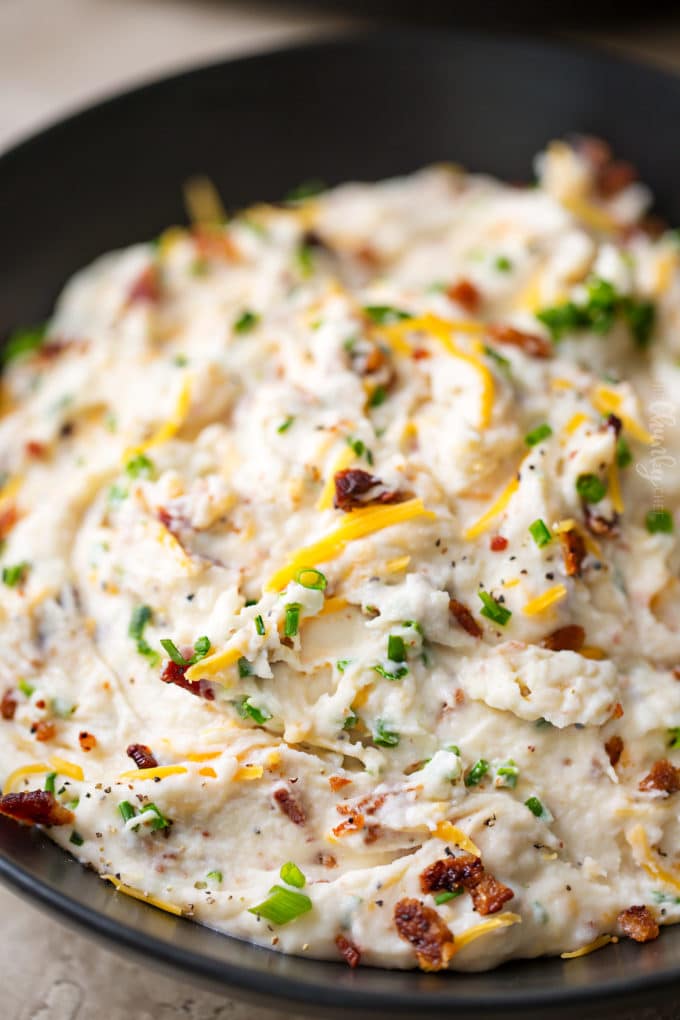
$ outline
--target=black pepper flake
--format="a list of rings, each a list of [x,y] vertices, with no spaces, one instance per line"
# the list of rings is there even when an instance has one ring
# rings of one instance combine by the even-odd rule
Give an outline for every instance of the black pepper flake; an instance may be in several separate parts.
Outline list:
[[[547,572],[545,575],[546,579],[549,580],[553,580],[555,575],[554,574],[553,572]]]

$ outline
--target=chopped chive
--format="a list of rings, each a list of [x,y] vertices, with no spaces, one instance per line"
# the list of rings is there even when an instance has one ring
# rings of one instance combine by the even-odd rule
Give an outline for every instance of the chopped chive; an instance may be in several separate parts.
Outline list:
[[[157,806],[153,803],[147,803],[142,810],[147,811],[152,811],[157,817],[151,821],[151,829],[154,831],[166,828],[170,826],[170,822],[163,814]]]
[[[349,436],[347,438],[347,442],[357,457],[365,457],[368,463],[372,466],[374,462],[374,458],[372,452],[361,439],[360,439]]]
[[[303,888],[307,882],[304,874],[295,863],[290,861],[283,864],[280,870],[280,877],[284,882],[297,888]]]
[[[391,681],[396,681],[401,679],[408,674],[409,671],[407,666],[403,665],[399,666],[393,671],[388,670],[380,664],[377,664],[372,667],[374,671],[384,678]]]
[[[15,587],[24,581],[30,565],[27,561],[23,561],[15,565],[3,567],[2,572],[2,582],[9,587]]]
[[[0,363],[4,366],[17,358],[34,351],[42,345],[48,327],[44,324],[35,326],[20,328],[13,332],[4,346],[0,355]]]
[[[194,644],[194,653],[190,658],[185,658],[171,639],[167,638],[160,639],[160,643],[172,661],[182,667],[188,667],[202,660],[209,652],[211,645],[210,640],[206,635],[198,638]]]
[[[387,729],[384,720],[376,720],[376,728],[373,737],[374,743],[379,746],[388,747],[394,747],[398,745],[400,740],[400,733]]]
[[[298,248],[296,252],[296,259],[299,271],[304,278],[309,277],[314,271],[314,253],[311,245],[302,243]]]
[[[622,469],[630,465],[633,459],[631,450],[624,436],[620,435],[618,438],[616,448],[616,462],[618,467]]]
[[[254,907],[249,909],[250,913],[260,916],[273,923],[279,925],[286,924],[312,909],[312,902],[306,894],[287,889],[279,885],[273,885],[266,900]]]
[[[44,789],[47,792],[53,794],[55,793],[55,782],[57,774],[56,772],[49,772],[45,778]]]
[[[437,906],[441,905],[463,894],[463,886],[455,890],[451,891],[446,890],[438,893],[434,896],[434,901]]]
[[[128,494],[127,490],[116,484],[109,487],[107,497],[110,503],[117,503],[121,502],[127,498]]]
[[[530,524],[529,531],[537,546],[541,548],[550,543],[552,539],[552,534],[543,520],[539,518]]]
[[[152,609],[147,605],[140,605],[133,609],[128,629],[129,636],[137,640],[141,639],[145,628],[152,618]]]
[[[324,591],[327,587],[327,579],[323,573],[315,568],[304,567],[297,573],[295,578],[296,582],[306,589]]]
[[[454,744],[445,745],[443,749],[455,754],[460,757],[461,752],[458,746]]]
[[[154,475],[155,467],[153,463],[144,453],[140,453],[128,460],[125,466],[125,470],[128,475],[133,478],[143,477],[150,478]]]
[[[512,366],[510,360],[505,357],[488,345],[485,345],[483,349],[485,354],[493,360],[506,376],[510,374]]]
[[[387,398],[387,391],[385,387],[379,385],[374,390],[369,400],[369,407],[374,408],[383,404]]]
[[[35,687],[23,679],[20,679],[17,685],[19,689],[29,699],[33,694],[35,690]]]
[[[483,608],[481,610],[481,614],[501,626],[505,626],[511,617],[513,613],[506,608],[484,590],[479,590],[478,595],[483,604]]]
[[[404,641],[400,635],[388,635],[387,652],[388,657],[391,661],[398,662],[404,662],[406,659],[406,649]]]
[[[239,715],[244,719],[252,719],[257,725],[262,725],[272,718],[272,714],[266,709],[261,709],[250,703],[250,697],[246,696],[236,705]]]
[[[223,876],[221,871],[217,870],[214,870],[207,873],[206,878],[213,880],[219,883],[223,882]]]
[[[586,503],[591,504],[600,502],[605,496],[607,489],[605,482],[600,479],[597,475],[590,473],[585,473],[579,475],[576,481],[576,490],[578,494]]]
[[[284,633],[284,637],[293,637],[298,634],[300,613],[302,605],[298,603],[290,603],[285,608]]]
[[[70,836],[69,842],[77,846],[82,846],[84,842],[83,837],[75,830],[73,830]]]
[[[344,672],[347,666],[351,660],[349,659],[341,659],[336,661],[336,667],[340,673]]]
[[[74,712],[76,708],[75,704],[63,698],[57,697],[51,699],[51,707],[53,714],[62,719],[68,719]]]
[[[547,814],[546,810],[540,800],[535,796],[531,796],[524,802],[526,807],[530,810],[535,817],[540,818],[544,818]]]
[[[464,780],[466,788],[478,785],[489,770],[490,766],[489,762],[486,759],[480,758],[469,770],[466,775]]]
[[[277,433],[280,434],[285,433],[293,424],[295,420],[295,416],[288,416],[277,428]]]
[[[659,533],[672,533],[674,529],[674,520],[671,512],[666,509],[653,509],[646,514],[645,521],[646,529],[650,534]]]
[[[391,306],[383,305],[373,305],[369,306],[365,306],[363,310],[373,323],[380,325],[386,325],[412,318],[412,314]]]
[[[125,822],[129,821],[131,818],[135,817],[135,809],[129,801],[125,800],[119,803],[118,808],[120,814],[124,821]]]
[[[512,262],[507,256],[501,255],[495,259],[494,265],[496,269],[501,272],[509,272],[512,268]]]
[[[264,636],[266,632],[264,622],[262,616],[258,614],[254,619],[254,623],[256,631],[259,636]]]
[[[497,785],[514,789],[516,786],[519,775],[519,769],[511,758],[508,762],[500,766],[496,769]]]
[[[672,749],[680,749],[680,727],[673,727],[668,730],[670,741],[668,746]]]
[[[245,607],[249,607],[253,606],[257,604],[257,600],[255,599],[246,599],[244,603]]]
[[[244,334],[251,331],[260,322],[260,316],[252,311],[245,309],[233,324],[234,331],[240,334]]]
[[[315,178],[302,182],[290,190],[285,196],[284,201],[291,203],[300,202],[318,195],[327,189],[327,185],[320,179]]]
[[[252,675],[253,670],[250,662],[244,657],[239,657],[237,664],[238,668],[239,676],[242,679]]]
[[[551,427],[548,423],[542,423],[525,435],[525,443],[531,448],[551,436],[553,431]]]
[[[356,726],[359,721],[359,717],[355,714],[352,713],[346,717],[343,723],[343,730],[350,730]]]

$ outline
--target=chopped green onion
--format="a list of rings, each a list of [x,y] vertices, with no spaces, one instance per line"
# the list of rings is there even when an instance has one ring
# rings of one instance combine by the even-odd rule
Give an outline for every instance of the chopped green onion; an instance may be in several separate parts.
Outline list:
[[[406,659],[406,649],[404,641],[400,635],[388,635],[387,652],[388,657],[391,661],[398,662],[404,662]]]
[[[151,821],[151,829],[154,831],[169,827],[170,823],[157,806],[153,803],[147,803],[142,810],[146,811],[152,811],[157,817]]]
[[[344,672],[347,666],[351,661],[350,659],[341,659],[336,661],[336,667],[340,673]]]
[[[188,357],[184,354],[177,354],[173,359],[173,365],[176,367],[185,367],[188,365],[189,361]]]
[[[298,603],[291,603],[285,606],[284,637],[293,637],[298,634],[300,613],[302,605]]]
[[[188,667],[196,663],[205,658],[209,651],[211,646],[210,640],[206,635],[198,638],[194,644],[194,653],[190,658],[185,658],[179,651],[177,647],[171,639],[167,638],[160,639],[160,643],[174,663],[182,667]]]
[[[297,888],[303,888],[307,882],[304,874],[295,863],[290,861],[283,864],[280,870],[280,877],[284,882]]]
[[[537,546],[541,548],[550,543],[552,539],[552,534],[543,520],[539,518],[530,524],[529,531]]]
[[[443,749],[455,754],[460,757],[461,752],[458,746],[454,744],[446,745]]]
[[[494,264],[496,269],[501,272],[509,272],[512,268],[512,263],[510,259],[506,256],[500,254],[495,260]]]
[[[147,605],[141,605],[133,609],[128,629],[129,636],[137,640],[141,639],[145,628],[152,618],[152,609]]]
[[[605,482],[600,479],[597,475],[590,473],[585,473],[579,475],[576,481],[576,489],[578,494],[586,503],[591,504],[600,502],[605,496],[607,489]]]
[[[296,259],[300,273],[305,278],[309,277],[314,272],[314,253],[311,245],[302,243],[298,248],[296,254]]]
[[[412,314],[391,306],[383,305],[364,306],[363,312],[376,324],[381,325],[386,325],[412,318]]]
[[[384,678],[391,681],[396,681],[401,679],[408,674],[409,671],[407,666],[403,665],[399,666],[393,671],[389,671],[379,664],[375,664],[372,669]]]
[[[383,386],[379,385],[374,390],[369,400],[369,407],[374,408],[383,404],[387,398],[387,389]]]
[[[324,591],[327,587],[327,579],[323,573],[315,568],[303,567],[297,574],[295,578],[296,582],[306,589]]]
[[[496,769],[497,785],[514,789],[516,786],[519,775],[519,768],[511,758],[508,762],[500,766]]]
[[[364,457],[371,466],[374,462],[374,460],[372,452],[361,439],[357,439],[350,436],[347,437],[347,442],[357,457]]]
[[[437,906],[441,905],[463,894],[463,886],[455,890],[451,891],[446,890],[438,893],[434,896],[434,901]]]
[[[298,185],[290,190],[285,196],[284,201],[291,203],[300,202],[316,196],[327,189],[327,185],[321,180],[317,178],[313,178],[302,182]]]
[[[145,477],[149,478],[153,476],[155,469],[153,462],[143,453],[140,453],[128,460],[125,466],[125,471],[131,478]]]
[[[531,796],[524,802],[526,807],[530,810],[535,817],[545,820],[551,820],[551,816],[540,800],[535,796]]]
[[[608,281],[596,278],[589,281],[587,288],[588,295],[585,303],[578,305],[572,301],[539,311],[536,317],[548,327],[554,341],[558,341],[567,333],[589,329],[600,334],[608,333],[614,324],[617,316],[621,316],[626,322],[638,347],[646,347],[649,341],[655,324],[656,310],[652,302],[619,295],[613,285]]]
[[[277,433],[281,434],[286,432],[293,424],[295,420],[295,416],[288,416],[277,428]]]
[[[286,924],[312,909],[312,902],[307,895],[283,887],[279,885],[273,885],[266,900],[254,907],[249,909],[250,913],[260,916],[273,923],[279,925]]]
[[[257,600],[255,599],[246,599],[244,603],[245,607],[249,607],[253,606],[257,604]]]
[[[128,492],[122,487],[116,484],[109,487],[107,497],[110,503],[117,503],[121,502],[127,498]]]
[[[506,625],[513,613],[506,608],[485,591],[479,590],[478,595],[483,604],[480,614],[502,626]]]
[[[262,725],[272,718],[272,714],[266,709],[261,709],[250,703],[250,699],[246,695],[237,705],[237,709],[241,718],[245,719],[249,718],[259,725]]]
[[[2,582],[9,587],[15,587],[24,581],[30,565],[27,561],[23,561],[15,565],[3,567],[2,572]]]
[[[654,304],[647,300],[636,300],[629,297],[623,300],[621,310],[629,326],[636,344],[640,348],[644,348],[648,345],[654,326],[656,318],[656,310]]]
[[[223,877],[222,872],[218,870],[214,870],[207,873],[206,878],[213,880],[221,884]]]
[[[240,657],[237,663],[239,675],[242,679],[252,675],[253,670],[250,662],[244,657]]]
[[[245,309],[237,319],[234,324],[234,331],[240,334],[244,334],[251,331],[260,322],[260,316],[252,311]]]
[[[616,462],[618,467],[622,469],[630,465],[633,459],[631,450],[624,436],[620,435],[617,441],[616,450]]]
[[[17,685],[19,689],[28,699],[32,696],[35,690],[35,687],[23,679],[20,679]]]
[[[50,701],[52,713],[62,719],[67,719],[75,712],[76,706],[74,703],[60,697],[55,697]]]
[[[125,800],[119,803],[118,808],[120,814],[124,821],[124,822],[128,822],[131,818],[135,817],[135,809],[129,801]]]
[[[379,746],[388,747],[394,747],[398,745],[400,740],[400,733],[393,731],[387,729],[384,720],[376,720],[376,728],[373,737],[374,743]]]
[[[82,846],[84,842],[83,837],[75,830],[73,830],[70,836],[69,842],[77,846]]]
[[[673,727],[668,729],[670,740],[670,742],[668,746],[672,749],[680,749],[680,727]]]
[[[525,435],[525,443],[530,447],[534,446],[546,439],[552,435],[552,427],[547,423],[542,423]]]
[[[647,531],[651,534],[658,533],[672,533],[674,529],[674,520],[671,512],[666,509],[651,510],[646,514],[645,523]]]
[[[507,376],[510,374],[512,366],[510,360],[505,357],[488,345],[485,345],[483,349],[485,354],[492,359],[503,373]]]
[[[466,775],[464,781],[467,787],[477,786],[489,770],[490,766],[489,762],[485,759],[479,759],[469,770]]]
[[[256,631],[259,636],[264,636],[266,632],[264,622],[262,616],[258,614],[254,619],[254,623]]]
[[[343,730],[350,730],[356,726],[359,721],[359,717],[354,714],[349,714],[345,719],[343,723]]]
[[[49,772],[45,778],[44,789],[46,792],[54,794],[55,792],[55,782],[57,774],[56,772]]]
[[[0,363],[4,366],[20,356],[33,352],[41,346],[45,337],[47,329],[45,324],[20,328],[10,335],[0,354]]]

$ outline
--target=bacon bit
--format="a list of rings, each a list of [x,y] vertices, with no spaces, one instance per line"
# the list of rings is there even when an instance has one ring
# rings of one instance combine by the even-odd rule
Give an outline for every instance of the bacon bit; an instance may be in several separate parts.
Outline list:
[[[420,878],[422,892],[455,891],[462,887],[470,893],[473,903],[473,907],[478,913],[485,915],[498,912],[506,902],[514,897],[514,892],[508,887],[496,880],[494,876],[486,872],[480,859],[472,854],[465,853],[454,857],[450,857],[436,861],[422,872]]]
[[[584,628],[578,625],[567,625],[557,629],[543,639],[540,643],[541,647],[554,651],[569,651],[578,652],[583,648],[585,641],[585,632]]]
[[[13,720],[17,706],[17,702],[14,696],[16,690],[9,688],[4,693],[0,702],[0,714],[3,719],[8,721]]]
[[[641,943],[656,939],[659,935],[659,926],[648,908],[643,905],[634,905],[618,913],[617,921],[623,934],[635,941]]]
[[[480,638],[483,633],[482,628],[477,622],[468,608],[461,602],[454,598],[449,599],[449,611],[455,618],[458,623],[467,633],[476,638]]]
[[[26,791],[17,793],[10,793],[0,796],[0,813],[24,824],[31,825],[63,825],[71,823],[75,820],[75,815],[58,802],[53,793],[46,791]]]
[[[487,331],[490,337],[498,343],[515,346],[531,357],[545,359],[552,356],[553,349],[550,343],[540,336],[525,332],[508,325],[497,324],[488,326]]]
[[[337,867],[337,860],[334,855],[329,853],[321,852],[318,855],[318,860],[319,864],[325,867],[329,868],[333,868]]]
[[[150,748],[146,745],[136,743],[128,746],[126,750],[126,755],[131,758],[139,769],[154,768],[158,767],[158,762]]]
[[[85,339],[75,339],[52,338],[41,345],[35,353],[34,357],[41,361],[50,361],[55,359],[68,350],[75,350],[83,353],[89,349],[90,345],[89,341]]]
[[[381,838],[383,831],[382,827],[378,824],[373,824],[367,825],[364,836],[364,842],[366,845],[370,845],[376,842]]]
[[[341,934],[338,934],[335,939],[335,943],[343,959],[351,968],[355,968],[359,965],[361,957],[361,953],[356,944]]]
[[[346,469],[337,472],[334,477],[335,486],[334,507],[348,512],[356,508],[378,505],[390,504],[402,502],[407,498],[407,494],[397,491],[385,491],[366,499],[360,498],[375,487],[383,484],[380,479],[361,469]]]
[[[330,788],[333,792],[336,792],[347,785],[351,785],[352,780],[348,778],[340,776],[331,776],[328,781]]]
[[[19,515],[15,504],[9,504],[0,510],[0,540],[5,539],[16,523]]]
[[[411,944],[415,949],[419,965],[423,970],[436,971],[445,966],[453,953],[454,935],[436,911],[415,898],[403,898],[396,903],[394,911],[395,926],[400,937]]]
[[[97,745],[96,737],[92,734],[86,731],[81,731],[79,734],[79,741],[81,749],[86,752],[93,750]]]
[[[158,269],[153,263],[142,270],[131,286],[127,298],[127,306],[144,302],[155,304],[159,303],[161,296],[160,277]]]
[[[609,199],[617,195],[637,179],[637,172],[635,168],[629,161],[613,160],[600,168],[596,178],[597,191],[602,198]]]
[[[646,792],[654,790],[662,791],[670,795],[680,790],[680,770],[674,766],[667,759],[663,759],[656,762],[652,767],[649,773],[639,782],[639,789]]]
[[[381,264],[381,256],[373,247],[368,244],[364,244],[354,252],[355,256],[362,264],[371,269],[378,268]]]
[[[580,577],[582,564],[586,554],[586,549],[584,540],[580,533],[575,529],[571,529],[560,534],[560,538],[565,568],[567,575]]]
[[[621,757],[624,747],[624,743],[621,737],[617,735],[615,735],[605,742],[604,747],[609,759],[611,766],[615,767],[618,763]]]
[[[240,257],[240,252],[234,241],[229,234],[220,228],[212,229],[208,227],[195,227],[192,232],[197,253],[201,258],[211,258],[228,261],[238,261]]]
[[[176,685],[183,689],[188,691],[196,696],[204,698],[206,700],[213,701],[215,696],[210,684],[206,680],[192,681],[186,680],[185,675],[188,666],[180,666],[172,660],[167,660],[160,678],[162,682]]]
[[[680,681],[680,667],[674,667],[672,671],[675,680]]]
[[[413,360],[423,360],[427,359],[431,357],[431,353],[424,348],[415,348],[412,352],[411,356]]]
[[[605,423],[605,427],[612,430],[616,438],[620,436],[622,429],[622,421],[614,413],[610,413],[607,418]]]
[[[586,502],[583,506],[585,523],[591,534],[601,537],[615,537],[619,534],[618,524],[619,516],[615,512],[611,518],[607,518],[594,512]]]
[[[273,797],[282,812],[296,825],[303,825],[307,822],[307,817],[304,809],[300,803],[287,788],[282,787],[273,792]]]
[[[611,718],[613,719],[617,719],[621,718],[624,714],[624,710],[622,705],[619,701],[614,706]]]
[[[24,449],[27,456],[37,459],[41,459],[45,457],[48,449],[47,444],[36,440],[30,440],[25,443]]]
[[[506,537],[499,535],[493,535],[490,540],[490,547],[491,551],[496,552],[504,551],[509,544]]]
[[[45,742],[51,740],[54,736],[56,732],[56,724],[47,720],[40,720],[31,726],[31,732],[35,737],[35,739],[41,742]]]
[[[379,794],[368,794],[353,803],[348,803],[336,805],[336,809],[340,815],[350,815],[359,812],[370,816],[375,815],[385,802],[387,798],[387,793]]]
[[[474,314],[478,311],[481,303],[481,294],[478,288],[470,281],[466,279],[461,279],[447,289],[446,294],[449,299],[459,304],[469,313]]]
[[[459,687],[455,689],[454,696],[454,700],[455,704],[459,707],[463,705],[465,701],[465,693],[463,689]]]
[[[595,136],[585,135],[578,135],[573,140],[573,144],[574,150],[586,160],[595,169],[600,169],[612,160],[612,152],[611,148],[607,142]]]
[[[365,820],[363,814],[357,813],[347,818],[332,829],[333,834],[339,838],[353,832],[361,831],[363,829]]]

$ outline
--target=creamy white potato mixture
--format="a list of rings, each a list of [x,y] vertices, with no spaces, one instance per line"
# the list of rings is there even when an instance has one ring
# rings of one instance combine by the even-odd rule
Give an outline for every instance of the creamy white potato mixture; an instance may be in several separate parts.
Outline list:
[[[619,936],[646,940],[680,917],[680,584],[676,521],[680,495],[680,246],[676,235],[646,231],[647,190],[600,145],[554,143],[537,161],[536,187],[511,186],[446,165],[378,184],[351,184],[279,207],[255,207],[219,226],[203,223],[98,259],[69,282],[46,329],[14,336],[6,355],[0,426],[2,577],[0,588],[0,811],[20,821],[48,825],[49,836],[124,892],[233,935],[290,953],[398,968],[482,969],[512,957],[588,952]]]

